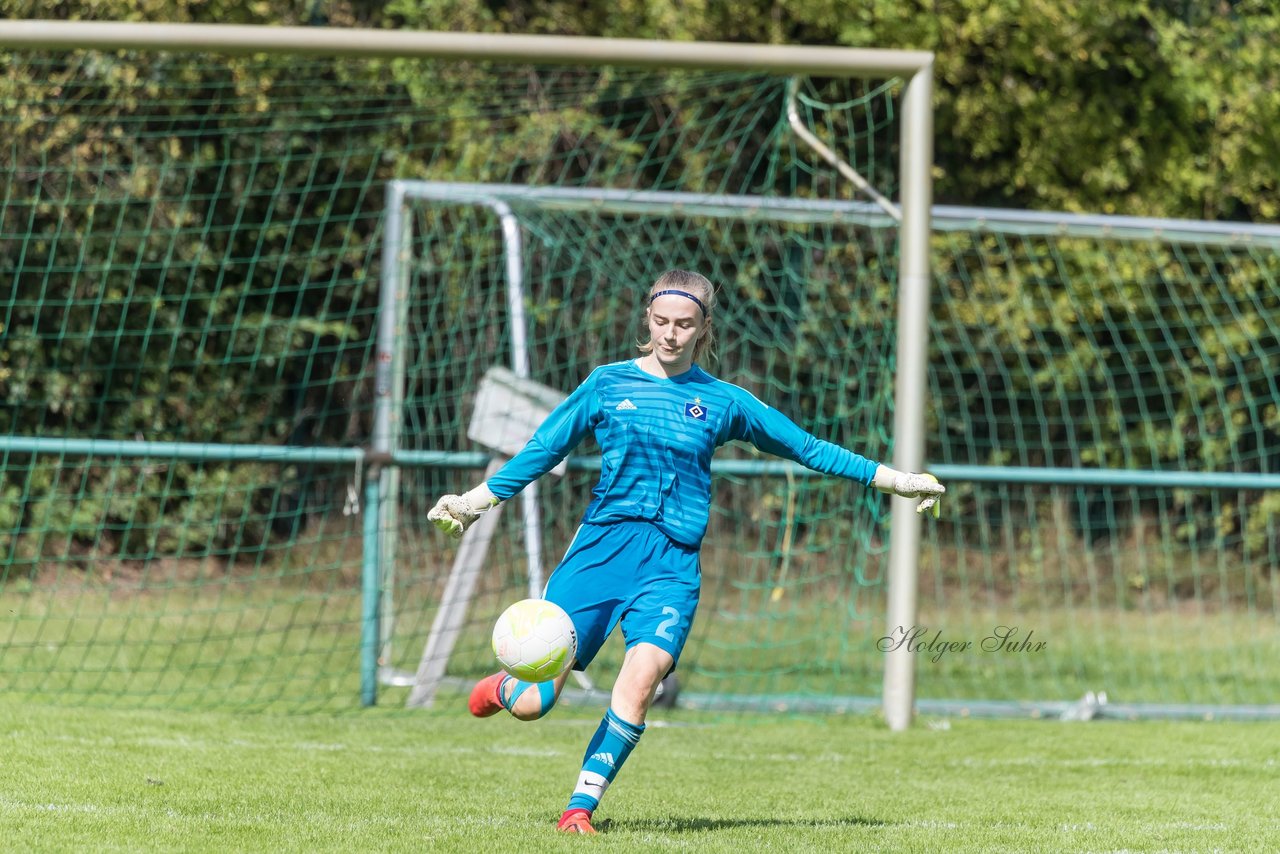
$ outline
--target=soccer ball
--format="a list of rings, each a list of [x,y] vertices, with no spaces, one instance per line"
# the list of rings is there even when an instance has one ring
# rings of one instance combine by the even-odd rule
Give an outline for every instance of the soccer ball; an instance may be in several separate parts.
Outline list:
[[[523,681],[542,682],[553,679],[564,671],[571,663],[577,651],[576,631],[571,620],[565,611],[553,603],[546,600],[530,598],[517,602],[506,609],[497,620],[492,635],[492,648],[502,668],[511,675]]]

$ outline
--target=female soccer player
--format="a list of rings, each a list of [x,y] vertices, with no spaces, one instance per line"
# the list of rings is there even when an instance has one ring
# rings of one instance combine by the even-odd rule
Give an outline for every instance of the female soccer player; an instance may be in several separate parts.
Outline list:
[[[438,527],[456,538],[482,514],[552,469],[591,431],[602,449],[602,472],[581,525],[561,563],[550,576],[544,596],[567,611],[577,630],[578,648],[573,669],[585,670],[616,625],[621,625],[627,652],[611,693],[611,705],[587,747],[578,781],[557,827],[565,832],[594,833],[590,816],[645,729],[645,718],[661,680],[676,667],[700,598],[699,548],[707,527],[711,493],[710,464],[715,448],[737,439],[824,473],[844,477],[898,496],[923,498],[917,511],[931,509],[945,489],[931,476],[898,472],[810,434],[739,387],[712,377],[695,364],[712,346],[715,290],[710,280],[692,271],[670,270],[657,279],[649,292],[646,311],[649,340],[640,346],[641,358],[600,366],[545,420],[524,448],[487,481],[466,494],[442,496],[427,516]],[[520,720],[536,720],[552,709],[569,675],[568,670],[550,683],[526,683],[500,672],[479,681],[471,693],[470,711],[481,718],[505,709]]]

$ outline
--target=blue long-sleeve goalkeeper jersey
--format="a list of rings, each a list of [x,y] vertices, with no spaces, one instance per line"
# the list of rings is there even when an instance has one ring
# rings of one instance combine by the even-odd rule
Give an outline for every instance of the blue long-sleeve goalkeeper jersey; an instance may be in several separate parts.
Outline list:
[[[583,521],[593,523],[640,519],[654,524],[675,542],[699,547],[708,525],[711,489],[710,462],[715,449],[732,440],[747,441],[759,449],[818,471],[870,484],[879,463],[815,437],[738,386],[714,378],[696,366],[674,378],[660,378],[644,372],[633,360],[597,367],[577,389],[549,415],[524,448],[487,481],[494,496],[504,501],[550,470],[592,431],[602,449],[602,471]]]

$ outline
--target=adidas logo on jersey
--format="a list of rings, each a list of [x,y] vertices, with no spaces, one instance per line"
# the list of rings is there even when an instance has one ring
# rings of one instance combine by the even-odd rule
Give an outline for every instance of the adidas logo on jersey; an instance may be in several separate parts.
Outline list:
[[[633,411],[639,408],[628,399],[625,399],[614,408],[618,411]]]
[[[594,753],[590,758],[590,760],[599,761],[610,767],[615,767],[615,759],[612,753]]]

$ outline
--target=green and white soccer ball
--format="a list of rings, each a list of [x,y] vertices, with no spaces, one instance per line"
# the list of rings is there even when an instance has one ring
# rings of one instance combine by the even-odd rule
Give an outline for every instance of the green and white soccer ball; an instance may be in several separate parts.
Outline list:
[[[492,646],[499,663],[506,672],[524,681],[539,682],[550,680],[561,674],[572,662],[577,650],[576,631],[570,618],[563,609],[549,601],[531,598],[514,603],[503,612],[496,622],[492,636]]]

